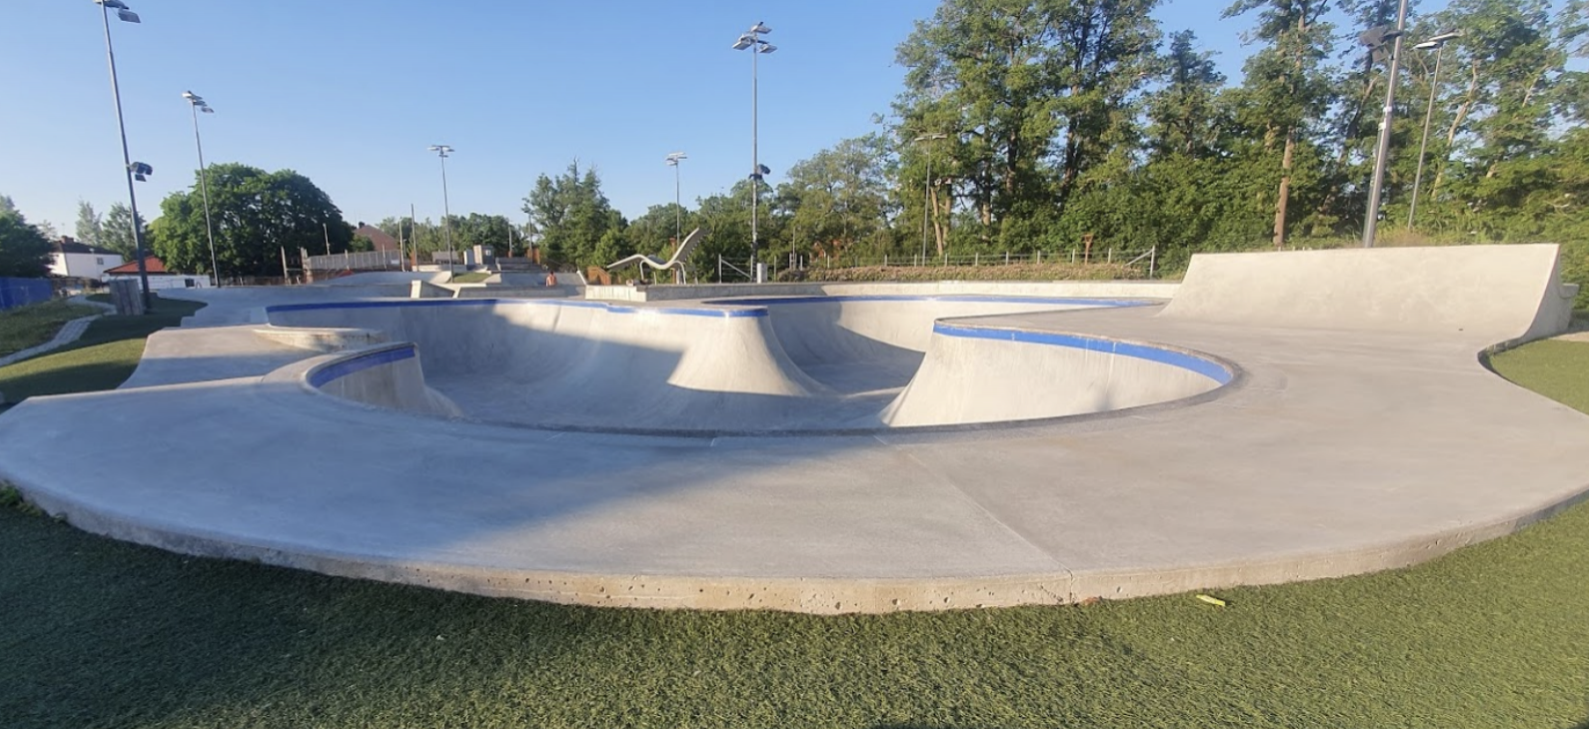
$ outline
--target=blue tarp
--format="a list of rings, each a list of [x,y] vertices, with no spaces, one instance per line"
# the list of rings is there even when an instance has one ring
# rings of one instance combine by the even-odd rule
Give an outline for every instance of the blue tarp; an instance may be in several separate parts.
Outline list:
[[[52,287],[48,279],[14,278],[0,277],[0,311],[16,307],[50,300],[53,294]]]

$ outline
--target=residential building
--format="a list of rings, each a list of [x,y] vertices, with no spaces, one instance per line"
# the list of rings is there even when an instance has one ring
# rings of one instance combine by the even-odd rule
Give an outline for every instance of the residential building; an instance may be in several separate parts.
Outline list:
[[[92,280],[104,280],[104,275],[107,270],[121,265],[125,261],[121,255],[112,251],[78,242],[67,235],[52,243],[50,274],[54,276]]]
[[[160,258],[151,255],[145,258],[145,266],[148,277],[150,290],[193,288],[208,288],[213,285],[208,275],[191,275],[175,273],[167,270]],[[136,262],[129,262],[105,271],[107,280],[126,278],[137,279],[139,275]]]

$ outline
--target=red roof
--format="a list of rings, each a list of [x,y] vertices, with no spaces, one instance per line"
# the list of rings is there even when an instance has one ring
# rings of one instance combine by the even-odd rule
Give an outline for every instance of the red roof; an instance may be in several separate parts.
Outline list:
[[[107,275],[134,275],[138,273],[137,261],[132,261],[103,271]],[[145,264],[146,272],[150,274],[164,274],[169,273],[160,259],[152,255],[145,258]]]

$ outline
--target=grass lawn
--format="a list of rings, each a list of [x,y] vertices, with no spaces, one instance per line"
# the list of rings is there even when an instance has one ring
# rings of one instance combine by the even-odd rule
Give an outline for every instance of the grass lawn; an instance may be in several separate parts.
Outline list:
[[[455,274],[450,281],[452,283],[481,283],[494,274],[484,271],[479,271],[475,272],[463,273]]]
[[[143,316],[105,316],[93,321],[81,339],[60,349],[0,368],[0,390],[10,402],[18,402],[26,397],[116,388],[131,375],[141,357],[146,336],[162,328],[178,325],[183,317],[203,307],[201,303],[156,298],[153,313]]]
[[[1087,605],[881,616],[818,617],[767,613],[654,612],[553,606],[343,579],[237,562],[189,558],[97,538],[15,508],[0,508],[0,720],[7,727],[494,727],[545,726],[961,728],[1050,727],[1589,727],[1589,504],[1513,536],[1478,545],[1414,568],[1346,579],[1219,592],[1230,604],[1220,609],[1184,595]],[[1492,363],[1501,374],[1589,411],[1589,344],[1545,342],[1500,355]]]
[[[0,311],[0,358],[50,341],[64,324],[74,319],[99,313],[97,308],[68,303],[63,300],[54,300],[47,302]]]

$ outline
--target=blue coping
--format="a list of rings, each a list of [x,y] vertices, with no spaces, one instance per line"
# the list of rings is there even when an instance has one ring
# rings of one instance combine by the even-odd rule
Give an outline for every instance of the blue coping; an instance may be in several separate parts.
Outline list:
[[[966,303],[1022,303],[1052,305],[1107,307],[1127,307],[1155,305],[1160,302],[1129,299],[1107,298],[1010,296],[986,295],[934,295],[884,294],[868,295],[827,295],[754,298],[722,298],[703,301],[708,304],[762,306],[815,303],[928,301]]]
[[[416,348],[412,345],[386,349],[352,357],[334,362],[313,372],[308,379],[309,385],[318,389],[331,382],[346,376],[371,368],[416,357]]]
[[[1007,341],[1074,348],[1147,360],[1188,370],[1209,378],[1221,385],[1229,384],[1234,378],[1234,373],[1222,364],[1187,352],[1156,346],[1082,335],[1018,330],[966,327],[939,323],[934,325],[934,334],[947,336]]]
[[[338,309],[357,309],[419,307],[516,305],[530,305],[605,309],[613,313],[630,314],[645,312],[667,315],[721,318],[751,318],[768,316],[764,309],[730,309],[687,307],[638,307],[604,302],[481,298],[483,299],[424,299],[401,301],[367,301],[272,305],[265,308],[267,315],[280,312]]]

